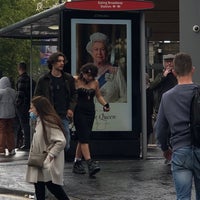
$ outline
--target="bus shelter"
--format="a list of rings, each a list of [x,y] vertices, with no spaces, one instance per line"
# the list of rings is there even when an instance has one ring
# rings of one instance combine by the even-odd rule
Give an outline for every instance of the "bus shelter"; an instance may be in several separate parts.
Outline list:
[[[122,0],[116,1],[112,0],[108,1],[84,0],[86,1],[70,1],[27,18],[10,26],[0,29],[0,37],[22,39],[31,39],[31,50],[35,45],[39,46],[38,56],[41,62],[41,66],[45,67],[48,56],[57,51],[61,51],[66,55],[68,62],[65,67],[65,70],[74,76],[82,65],[90,61],[90,57],[86,49],[87,45],[97,33],[103,33],[109,41],[110,48],[109,63],[121,70],[125,84],[123,91],[124,96],[120,99],[110,100],[111,111],[105,114],[98,103],[96,103],[96,115],[93,128],[91,144],[91,148],[94,155],[92,156],[115,158],[146,158],[147,147],[146,114],[145,71],[146,61],[145,44],[146,40],[145,35],[145,19],[144,10],[153,8],[154,4],[149,1],[144,1]],[[69,151],[69,155],[74,155],[76,140],[72,140],[71,147]],[[30,52],[31,67],[31,72],[34,66],[32,62],[33,58]],[[109,90],[114,90],[114,87]]]

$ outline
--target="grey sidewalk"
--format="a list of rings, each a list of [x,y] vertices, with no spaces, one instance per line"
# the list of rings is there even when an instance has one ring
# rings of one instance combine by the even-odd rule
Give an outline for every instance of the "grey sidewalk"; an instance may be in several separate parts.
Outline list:
[[[148,200],[153,200],[157,199],[164,200],[173,200],[176,198],[171,175],[170,166],[164,164],[164,160],[159,149],[155,147],[150,147],[148,150],[148,156],[147,160],[100,160],[101,172],[97,174],[96,179],[89,178],[88,175],[78,175],[72,173],[72,162],[65,163],[64,180],[64,189],[72,200]],[[26,183],[24,179],[26,168],[27,153],[18,151],[14,157],[7,158],[0,156],[0,200],[24,199],[23,196],[32,195],[34,191],[33,185]],[[5,197],[5,194],[12,194],[16,197]],[[19,198],[15,195],[22,196]]]

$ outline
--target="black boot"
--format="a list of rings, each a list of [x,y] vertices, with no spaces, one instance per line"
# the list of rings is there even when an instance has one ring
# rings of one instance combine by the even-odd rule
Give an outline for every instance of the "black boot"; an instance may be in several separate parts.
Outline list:
[[[72,169],[73,173],[80,174],[85,174],[86,172],[81,160],[76,160],[78,161],[74,162],[73,167],[73,171]]]
[[[88,168],[89,176],[93,176],[94,175],[100,171],[100,168],[96,162],[90,159],[86,161],[88,166]]]

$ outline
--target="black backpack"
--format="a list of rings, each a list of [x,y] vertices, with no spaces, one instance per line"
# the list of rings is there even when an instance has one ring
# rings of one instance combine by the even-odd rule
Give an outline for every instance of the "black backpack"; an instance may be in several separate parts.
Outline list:
[[[192,141],[192,145],[197,146],[195,147],[200,147],[200,86],[199,86],[195,88],[194,95],[191,102],[190,113],[190,128]]]

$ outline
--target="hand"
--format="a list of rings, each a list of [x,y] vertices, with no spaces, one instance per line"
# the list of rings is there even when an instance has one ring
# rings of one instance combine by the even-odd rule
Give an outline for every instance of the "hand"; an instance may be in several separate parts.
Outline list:
[[[73,111],[70,109],[68,109],[67,112],[67,117],[72,118],[73,118]]]
[[[110,109],[110,107],[108,103],[106,103],[103,107],[103,111],[106,112],[108,112]]]
[[[165,77],[170,73],[172,72],[172,67],[168,66],[168,68],[167,66],[163,73],[164,78]]]
[[[43,164],[44,168],[48,168],[47,169],[50,167],[51,163],[54,158],[52,155],[48,154]]]
[[[55,158],[49,155],[49,158],[50,162]]]
[[[171,160],[172,152],[172,151],[173,150],[169,149],[163,152],[163,156],[168,160]]]

